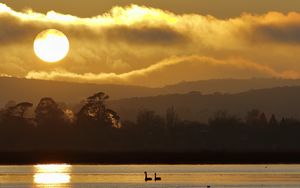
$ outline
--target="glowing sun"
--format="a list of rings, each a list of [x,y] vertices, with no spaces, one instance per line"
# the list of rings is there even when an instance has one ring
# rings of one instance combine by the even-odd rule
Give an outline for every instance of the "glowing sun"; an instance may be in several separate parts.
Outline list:
[[[33,48],[34,46],[34,51],[37,57],[46,62],[51,63],[57,62],[61,60],[68,54],[69,50],[69,41],[67,37],[62,32],[55,29],[47,29],[38,34],[35,38]]]

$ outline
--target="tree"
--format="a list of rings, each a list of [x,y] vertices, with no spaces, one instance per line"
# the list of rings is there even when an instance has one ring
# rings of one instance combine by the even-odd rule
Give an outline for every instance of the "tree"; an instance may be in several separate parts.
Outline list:
[[[3,110],[2,115],[2,121],[7,125],[16,125],[20,126],[21,124],[28,125],[33,123],[33,121],[28,118],[25,118],[25,114],[33,105],[32,103],[26,102],[22,102],[12,106],[8,107],[8,108]]]
[[[226,111],[219,110],[221,111],[217,111],[214,115],[214,117],[209,119],[209,125],[213,126],[212,127],[224,130],[228,130],[228,128],[235,128],[241,124],[241,120],[235,116],[233,115],[231,115]]]
[[[154,111],[145,109],[139,112],[137,116],[137,124],[147,129],[151,129],[162,128],[163,122],[164,122],[163,118],[156,114]]]
[[[166,110],[166,126],[169,128],[176,126],[179,122],[179,117],[176,111],[175,110],[174,106],[170,107]]]
[[[111,126],[115,128],[121,128],[120,116],[114,111],[110,109],[106,109],[106,111],[108,122],[111,122]]]
[[[42,98],[39,103],[35,110],[35,115],[38,125],[55,125],[64,123],[64,113],[63,111],[53,99],[48,97],[44,97],[46,98]]]
[[[268,121],[266,117],[265,113],[261,113],[259,117],[259,124],[260,126],[264,126],[268,125]]]
[[[251,126],[264,126],[268,125],[268,121],[266,116],[265,113],[260,111],[256,109],[254,109],[250,111],[247,114],[246,119],[246,123]]]
[[[257,124],[259,118],[260,112],[258,109],[255,109],[248,111],[246,118],[246,123],[249,125],[253,126]]]
[[[18,118],[22,118],[23,120],[25,112],[30,108],[34,105],[33,104],[28,102],[21,102],[14,106],[8,107],[7,111],[6,109],[7,116]]]
[[[116,112],[110,109],[106,108],[106,104],[105,103],[108,98],[109,100],[109,96],[102,92],[99,92],[87,98],[78,114],[77,115],[77,121],[79,125],[87,125],[85,124],[92,125],[100,125],[104,127],[113,127],[118,128],[121,126],[120,122],[120,118]]]
[[[272,114],[269,121],[269,125],[273,126],[277,126],[278,124],[278,122],[274,114]]]

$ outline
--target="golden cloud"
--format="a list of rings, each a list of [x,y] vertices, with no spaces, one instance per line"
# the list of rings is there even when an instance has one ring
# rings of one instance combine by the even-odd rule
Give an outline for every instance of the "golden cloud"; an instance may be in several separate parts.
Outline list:
[[[161,86],[164,84],[173,84],[181,81],[185,79],[189,80],[210,79],[214,78],[216,76],[219,78],[230,78],[232,74],[239,78],[244,78],[251,77],[252,75],[287,78],[299,78],[300,74],[286,72],[280,73],[268,67],[240,59],[220,60],[208,57],[192,56],[186,56],[182,57],[174,57],[166,59],[158,63],[152,65],[146,68],[119,74],[113,73],[102,73],[98,74],[90,73],[79,74],[68,72],[63,70],[59,70],[48,72],[38,72],[32,71],[27,74],[25,78],[32,79],[59,80],[63,80],[94,83],[94,82],[101,83],[118,83],[129,84],[144,85],[156,87]],[[162,80],[166,81],[163,83],[159,82]],[[164,74],[170,72],[173,74]]]
[[[51,11],[45,14],[40,13],[30,10],[19,12],[13,10],[4,4],[0,4],[0,61],[0,74],[39,79],[64,80],[99,83],[120,83],[150,85],[155,86],[179,82],[185,80],[233,77],[255,77],[264,76],[298,78],[300,74],[299,55],[300,33],[300,14],[295,12],[284,14],[277,12],[272,12],[261,15],[244,14],[239,17],[228,19],[218,19],[214,17],[194,14],[177,15],[166,11],[149,7],[133,5],[126,7],[114,7],[109,13],[88,18],[82,18],[71,15],[66,15]],[[66,34],[70,40],[71,50],[67,58],[61,62],[50,66],[39,61],[34,55],[32,47],[33,40],[38,32],[48,28],[54,28],[60,30]]]

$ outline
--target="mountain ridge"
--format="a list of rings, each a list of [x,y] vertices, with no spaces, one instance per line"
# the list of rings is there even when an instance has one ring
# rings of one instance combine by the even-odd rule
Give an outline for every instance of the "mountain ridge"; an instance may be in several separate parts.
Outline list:
[[[296,118],[300,117],[300,100],[297,100],[300,95],[300,86],[286,86],[281,87],[262,89],[255,89],[239,93],[232,94],[228,94],[217,93],[204,95],[199,92],[192,92],[184,94],[174,94],[145,97],[137,97],[125,99],[113,100],[109,102],[110,107],[117,111],[121,117],[124,117],[129,120],[134,121],[140,110],[152,110],[164,117],[167,108],[174,107],[177,112],[182,119],[195,121],[206,122],[209,118],[213,117],[216,112],[220,111],[226,111],[230,114],[243,118],[247,112],[253,109],[257,109],[263,111],[269,116],[274,113],[278,118],[287,117],[291,117]]]
[[[1,90],[0,101],[0,107],[10,100],[13,100],[17,102],[28,101],[36,104],[43,97],[51,97],[58,102],[73,103],[77,103],[94,93],[101,91],[107,93],[110,97],[113,100],[136,97],[145,97],[176,93],[181,94],[188,93],[192,91],[201,92],[202,94],[219,93],[237,93],[253,89],[268,88],[283,86],[291,86],[300,85],[300,80],[290,80],[271,78],[236,79],[224,79],[204,80],[188,82],[184,82],[173,85],[169,85],[161,88],[154,88],[130,85],[105,84],[79,83],[60,81],[56,81],[38,80],[21,78],[7,77],[0,77],[0,86]]]

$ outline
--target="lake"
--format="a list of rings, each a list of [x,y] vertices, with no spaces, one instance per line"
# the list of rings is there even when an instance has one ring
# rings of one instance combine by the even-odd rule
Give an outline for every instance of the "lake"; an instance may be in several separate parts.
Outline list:
[[[300,187],[300,165],[79,165],[57,164],[50,165],[34,165],[0,166],[0,187],[19,188],[23,187],[44,188],[52,187],[61,188],[71,188],[75,187],[94,188],[124,188],[128,187],[137,188],[156,188],[160,187],[164,188],[206,188],[209,184],[211,188],[233,187],[236,188],[251,188],[260,187],[285,188]],[[153,178],[156,171],[163,181],[154,181],[144,182],[144,171],[147,171],[149,176]]]

